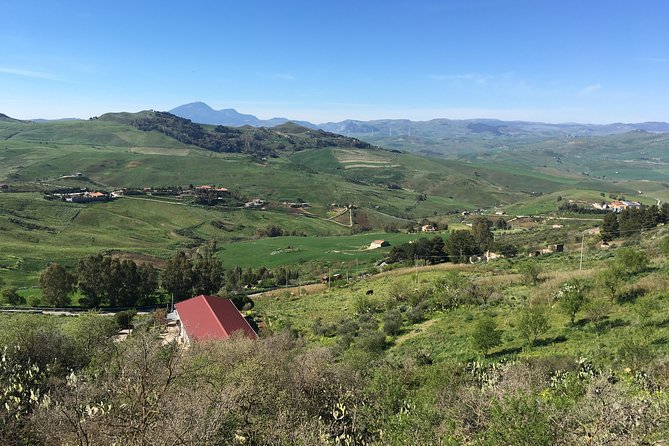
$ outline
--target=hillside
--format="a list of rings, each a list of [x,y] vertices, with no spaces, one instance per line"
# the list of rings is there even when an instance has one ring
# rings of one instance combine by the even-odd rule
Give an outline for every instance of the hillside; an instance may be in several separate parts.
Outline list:
[[[0,113],[0,122],[21,122],[21,121],[10,117],[2,113]]]
[[[259,157],[268,156],[276,156],[279,151],[298,151],[307,148],[332,147],[345,147],[372,148],[370,144],[351,138],[319,130],[306,129],[296,124],[285,126],[278,130],[263,128],[238,128],[219,126],[213,128],[202,126],[169,113],[150,111],[132,115],[124,114],[108,114],[101,116],[99,120],[127,123],[140,130],[148,132],[155,131],[164,134],[181,142],[217,152],[232,153],[248,153]]]
[[[624,194],[627,198],[653,205],[657,199],[669,200],[669,189],[660,182],[611,181],[564,170],[535,167],[536,160],[477,156],[456,160],[426,157],[374,147],[356,140],[287,122],[273,128],[202,126],[166,113],[150,112],[116,113],[85,121],[33,122],[0,122],[0,183],[6,186],[0,216],[2,264],[9,268],[0,272],[9,281],[29,285],[50,259],[71,265],[83,255],[101,251],[126,252],[162,260],[178,249],[192,249],[207,240],[236,245],[221,251],[223,258],[229,253],[236,263],[247,265],[249,259],[267,258],[265,264],[279,266],[300,260],[314,273],[320,252],[331,264],[368,265],[383,258],[383,252],[350,251],[350,242],[337,238],[361,231],[375,231],[375,238],[393,239],[394,231],[403,231],[424,221],[459,224],[459,213],[479,209],[491,214],[503,208],[518,214],[555,213],[562,198],[599,201],[602,194]],[[77,204],[45,200],[40,193],[62,189],[117,190],[186,190],[197,185],[215,185],[228,189],[233,199],[221,203],[197,204],[193,195],[128,196],[106,203]],[[333,238],[303,245],[299,239],[279,238],[271,242],[254,243],[273,225],[290,234]],[[262,200],[259,208],[244,208],[242,203]],[[232,145],[233,153],[221,146],[202,148],[214,143]],[[355,242],[363,248],[370,240]],[[640,143],[631,139],[630,148]]]

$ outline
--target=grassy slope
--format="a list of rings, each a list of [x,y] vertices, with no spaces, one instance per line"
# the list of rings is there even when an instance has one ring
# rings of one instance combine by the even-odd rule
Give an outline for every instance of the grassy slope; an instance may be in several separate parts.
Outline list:
[[[436,362],[464,362],[477,359],[479,355],[471,345],[471,334],[476,320],[484,315],[493,315],[503,333],[502,344],[491,352],[492,359],[534,356],[568,356],[594,359],[600,364],[628,366],[630,352],[622,351],[627,344],[647,355],[664,355],[669,337],[669,325],[666,320],[669,309],[669,296],[665,293],[669,282],[666,276],[666,258],[657,258],[655,266],[646,273],[631,279],[623,288],[642,287],[657,306],[648,319],[641,319],[635,311],[635,303],[611,303],[609,317],[598,327],[587,318],[585,311],[578,312],[575,326],[569,325],[569,319],[554,303],[549,310],[550,329],[542,335],[538,346],[527,348],[517,329],[520,310],[526,301],[543,301],[550,298],[563,283],[572,278],[592,280],[600,269],[607,265],[608,260],[595,253],[588,253],[585,271],[578,272],[578,255],[560,255],[542,260],[542,282],[536,286],[525,286],[508,262],[478,266],[440,265],[418,269],[418,282],[413,268],[401,269],[360,281],[348,286],[313,292],[307,296],[274,293],[271,297],[261,297],[256,300],[255,311],[263,316],[270,326],[276,328],[288,326],[296,328],[314,343],[332,344],[336,339],[313,335],[310,327],[318,317],[325,324],[339,325],[344,318],[354,317],[361,300],[378,309],[374,317],[381,319],[388,300],[394,289],[412,289],[417,286],[431,289],[433,283],[449,271],[457,271],[478,283],[494,284],[499,294],[497,302],[489,306],[467,305],[454,310],[430,312],[425,321],[413,325],[406,321],[399,336],[387,338],[390,344],[387,354],[401,363],[420,353],[428,353]],[[597,299],[601,291],[595,285],[588,293],[591,299]],[[374,289],[373,296],[365,296],[368,289]]]

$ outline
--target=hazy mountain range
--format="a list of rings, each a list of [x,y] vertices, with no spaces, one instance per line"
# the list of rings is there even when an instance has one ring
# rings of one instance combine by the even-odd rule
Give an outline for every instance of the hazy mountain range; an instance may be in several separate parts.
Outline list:
[[[317,124],[280,117],[262,120],[251,114],[242,114],[233,109],[215,110],[203,102],[196,102],[175,107],[169,112],[197,123],[231,126],[271,127],[291,121],[309,128],[318,128],[328,131],[341,134],[371,137],[388,137],[411,136],[419,138],[438,138],[461,137],[472,135],[485,136],[534,136],[543,137],[566,136],[597,136],[619,134],[634,131],[659,132],[669,132],[669,124],[665,122],[594,124],[566,123],[555,124],[525,121],[505,121],[493,119],[470,119],[466,120],[434,119],[427,121],[413,121],[406,119],[385,119],[368,121],[350,120]]]

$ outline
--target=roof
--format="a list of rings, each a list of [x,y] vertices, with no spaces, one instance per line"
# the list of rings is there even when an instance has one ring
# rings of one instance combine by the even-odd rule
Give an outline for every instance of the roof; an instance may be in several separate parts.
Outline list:
[[[250,325],[230,300],[214,296],[200,295],[190,299],[177,303],[176,308],[181,323],[189,338],[193,340],[222,339],[228,339],[233,333],[241,330],[249,338],[256,339],[257,335]]]
[[[385,240],[375,240],[370,243],[375,244],[380,244],[387,243],[387,241]]]

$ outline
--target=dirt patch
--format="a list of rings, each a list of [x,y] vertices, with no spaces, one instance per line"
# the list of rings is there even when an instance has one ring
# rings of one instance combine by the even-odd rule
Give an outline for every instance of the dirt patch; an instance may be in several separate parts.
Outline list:
[[[157,155],[180,156],[186,156],[190,153],[190,149],[172,149],[156,147],[134,147],[129,150],[132,153],[136,153],[148,155]]]
[[[354,164],[348,165],[348,164],[344,166],[345,169],[360,168],[376,169],[383,168],[394,167],[398,167],[393,165],[385,164]]]
[[[384,160],[379,160],[359,159],[350,159],[346,160],[341,160],[340,162],[345,164],[350,163],[354,163],[373,164],[389,164],[389,162]]]
[[[126,164],[126,168],[135,168],[140,166],[141,164],[141,162],[139,161],[130,161],[130,162]]]

